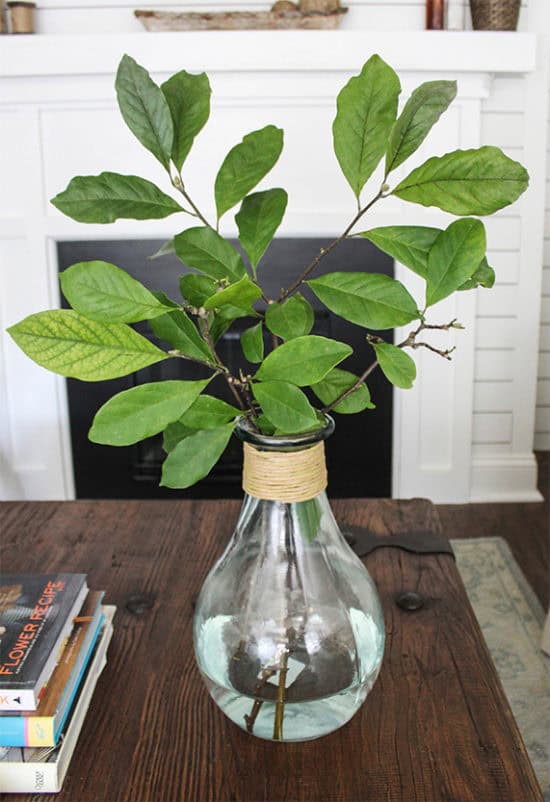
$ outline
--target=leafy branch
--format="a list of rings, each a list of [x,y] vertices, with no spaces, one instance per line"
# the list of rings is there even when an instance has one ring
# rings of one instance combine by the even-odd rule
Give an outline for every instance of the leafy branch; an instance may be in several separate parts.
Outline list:
[[[437,348],[422,335],[461,327],[455,320],[443,326],[426,322],[427,310],[454,293],[493,285],[496,275],[486,259],[486,233],[480,218],[513,203],[527,188],[529,178],[523,166],[491,146],[451,152],[424,161],[390,189],[389,178],[419,147],[457,94],[454,80],[421,83],[398,111],[401,88],[397,74],[375,54],[339,93],[332,132],[335,157],[356,201],[357,212],[343,233],[319,251],[275,301],[270,299],[258,279],[264,254],[281,226],[288,202],[287,192],[279,187],[256,189],[278,160],[283,148],[283,131],[272,124],[248,133],[226,153],[214,180],[215,227],[195,203],[184,181],[185,163],[195,140],[210,117],[210,86],[207,76],[179,71],[160,86],[129,55],[122,58],[115,83],[120,111],[130,130],[167,173],[183,204],[143,177],[108,172],[75,178],[51,201],[58,210],[81,223],[111,223],[120,219],[162,219],[182,212],[195,218],[196,224],[178,232],[169,247],[190,271],[180,278],[180,301],[150,290],[115,265],[101,261],[80,262],[61,273],[61,288],[72,309],[40,312],[11,327],[10,334],[27,355],[43,367],[65,376],[94,381],[121,377],[173,357],[208,367],[213,374],[206,380],[150,382],[115,395],[96,414],[89,437],[119,446],[163,432],[166,452],[162,482],[169,487],[189,487],[206,475],[221,456],[239,417],[245,415],[267,435],[305,432],[320,426],[319,412],[357,413],[374,407],[366,381],[377,366],[395,387],[411,388],[416,376],[416,365],[407,351],[424,348],[448,360],[454,349]],[[426,295],[418,301],[399,280],[372,272],[335,272],[312,277],[322,260],[349,236],[365,239],[422,279]],[[363,329],[376,357],[358,376],[341,367],[353,350],[345,343],[313,334],[314,310],[301,291],[306,286],[331,313]],[[392,225],[355,232],[357,224],[378,201],[390,195],[410,203],[435,207],[457,217],[444,229],[418,225]],[[241,348],[250,367],[238,370],[223,363],[215,344],[236,321],[243,318],[255,321],[240,335]],[[236,405],[229,404],[204,392],[212,378],[222,374]],[[219,234],[220,219],[234,210],[240,249]],[[360,197],[382,161],[383,184],[367,204]],[[415,324],[403,342],[393,345],[375,333]],[[165,350],[137,332],[132,325],[146,320]],[[309,388],[323,405],[319,411],[309,400]]]

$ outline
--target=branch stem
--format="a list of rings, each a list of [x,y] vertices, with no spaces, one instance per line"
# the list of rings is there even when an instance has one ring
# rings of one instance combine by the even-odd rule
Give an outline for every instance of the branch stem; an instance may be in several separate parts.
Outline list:
[[[322,259],[327,255],[341,242],[347,238],[353,228],[359,220],[380,198],[385,197],[382,188],[377,194],[364,208],[360,209],[343,233],[328,245],[322,249],[296,280],[289,288],[283,290],[277,300],[280,303],[300,287],[316,268]]]

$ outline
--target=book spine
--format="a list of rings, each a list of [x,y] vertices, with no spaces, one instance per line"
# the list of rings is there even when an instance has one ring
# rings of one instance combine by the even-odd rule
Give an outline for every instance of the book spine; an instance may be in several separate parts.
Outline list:
[[[0,691],[0,713],[7,712],[33,711],[37,709],[37,699],[36,701],[34,690],[29,689],[23,690],[4,692]]]
[[[55,745],[54,717],[34,716],[25,718],[16,716],[5,716],[0,718],[0,746],[7,747],[46,747]]]
[[[0,763],[0,791],[6,793],[30,793],[34,792],[55,793],[61,789],[58,767],[55,763],[5,764]]]

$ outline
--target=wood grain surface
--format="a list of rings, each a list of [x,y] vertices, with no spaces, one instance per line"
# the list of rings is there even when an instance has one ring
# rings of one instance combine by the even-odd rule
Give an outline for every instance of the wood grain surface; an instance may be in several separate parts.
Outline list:
[[[231,501],[79,501],[75,502],[6,502],[0,505],[1,571],[86,571],[91,589],[105,589],[107,602],[118,605],[107,667],[101,676],[61,793],[57,795],[1,796],[2,802],[10,799],[79,802],[417,802],[542,802],[542,795],[452,558],[447,555],[418,556],[393,548],[376,549],[365,561],[379,588],[385,614],[387,637],[386,652],[379,679],[360,712],[341,731],[304,744],[275,744],[250,737],[226,719],[209,698],[193,661],[191,630],[193,602],[209,569],[227,543],[240,505]],[[370,527],[381,536],[422,529],[439,531],[435,509],[428,501],[342,500],[333,503],[339,522]],[[414,612],[402,611],[394,601],[401,592],[413,590],[425,597],[424,607]]]

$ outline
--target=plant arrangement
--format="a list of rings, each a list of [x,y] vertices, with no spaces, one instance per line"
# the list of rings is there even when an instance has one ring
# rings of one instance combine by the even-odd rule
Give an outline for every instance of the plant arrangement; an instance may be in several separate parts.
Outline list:
[[[400,83],[395,71],[375,54],[339,93],[333,128],[334,152],[357,203],[346,230],[297,272],[295,281],[272,299],[262,289],[262,258],[282,221],[288,198],[282,187],[253,191],[277,162],[283,147],[283,131],[272,125],[249,133],[228,152],[217,174],[214,187],[215,217],[211,218],[196,206],[183,174],[195,138],[209,119],[211,90],[207,76],[178,72],[159,87],[144,68],[125,54],[117,71],[116,88],[120,112],[131,131],[161,164],[173,194],[167,194],[145,178],[108,172],[75,178],[51,201],[59,210],[81,223],[111,223],[120,218],[143,220],[178,215],[178,234],[161,250],[174,253],[192,271],[180,279],[181,299],[150,291],[119,267],[101,260],[74,264],[61,274],[61,289],[73,309],[37,312],[11,327],[8,333],[32,360],[53,372],[90,382],[122,377],[165,359],[188,360],[209,369],[210,377],[200,381],[172,380],[146,383],[118,393],[98,410],[88,435],[93,442],[123,447],[163,432],[166,455],[162,473],[162,485],[186,489],[208,474],[221,456],[239,419],[245,418],[254,430],[272,436],[304,433],[323,426],[326,412],[353,414],[373,406],[366,379],[378,367],[396,387],[411,388],[417,370],[409,352],[424,347],[450,359],[450,350],[437,349],[426,339],[431,329],[461,328],[456,320],[440,324],[427,318],[433,306],[454,292],[492,286],[495,276],[487,262],[485,229],[480,219],[514,202],[529,185],[526,169],[491,145],[430,158],[393,186],[391,174],[415,152],[456,95],[455,81],[430,81],[416,88],[398,114]],[[349,236],[366,239],[425,280],[425,297],[417,299],[397,280],[372,272],[334,272],[316,278],[316,269],[325,256]],[[344,368],[352,349],[348,344],[311,333],[315,314],[301,291],[306,285],[330,311],[365,330],[364,371],[356,376]],[[457,218],[445,228],[400,225],[367,229],[362,223],[369,210],[389,196],[449,212]],[[241,347],[251,369],[235,376],[215,351],[218,339],[239,318],[250,318],[250,326],[241,334]],[[240,250],[219,234],[220,220],[234,209]],[[215,376],[223,376],[235,401],[231,405],[207,392]],[[398,344],[386,343],[377,332],[411,324],[410,333]],[[159,348],[131,326],[145,320],[165,347]],[[369,179],[377,184],[367,201],[362,197]]]

